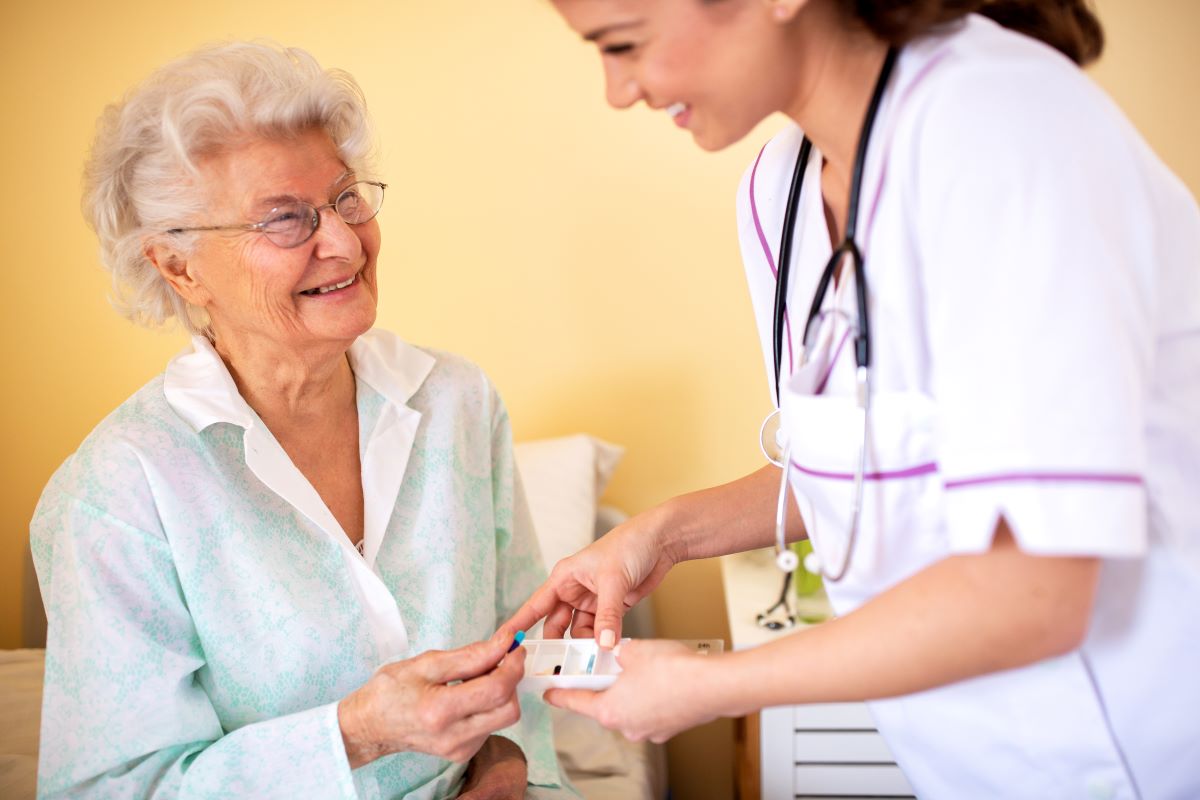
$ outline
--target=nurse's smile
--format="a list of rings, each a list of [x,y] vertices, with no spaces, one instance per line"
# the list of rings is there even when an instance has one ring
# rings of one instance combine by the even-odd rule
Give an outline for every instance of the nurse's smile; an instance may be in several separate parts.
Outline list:
[[[674,103],[666,109],[667,113],[671,116],[674,122],[678,127],[686,129],[691,118],[692,114],[691,108],[686,104],[682,103]]]

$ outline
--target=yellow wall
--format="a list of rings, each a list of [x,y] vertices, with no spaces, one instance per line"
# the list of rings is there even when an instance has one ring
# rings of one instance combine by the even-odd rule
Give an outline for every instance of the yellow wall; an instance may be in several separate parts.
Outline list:
[[[371,103],[383,144],[382,176],[393,185],[383,216],[381,323],[414,341],[466,353],[487,368],[507,399],[520,439],[588,430],[629,448],[608,498],[636,511],[670,494],[734,476],[759,464],[754,434],[769,397],[742,276],[733,222],[733,193],[742,170],[775,123],[722,155],[701,154],[663,115],[640,110],[618,115],[605,108],[596,56],[569,34],[544,0],[469,3],[364,0],[347,8],[304,0],[74,3],[6,3],[0,11],[0,162],[6,186],[0,205],[6,237],[0,341],[5,369],[0,412],[0,647],[18,645],[21,567],[28,520],[47,476],[105,414],[155,373],[181,344],[180,335],[147,332],[128,325],[109,309],[93,241],[78,212],[78,175],[101,107],[165,60],[208,40],[261,36],[308,48],[324,63],[356,74]],[[1200,107],[1193,80],[1200,74],[1200,8],[1191,0],[1104,1],[1098,4],[1110,31],[1110,54],[1096,72],[1167,161],[1197,190],[1200,186]],[[668,637],[723,635],[725,628],[716,565],[693,564],[674,572],[658,595],[660,624]],[[723,721],[672,743],[672,770],[678,799],[728,796],[730,726]]]

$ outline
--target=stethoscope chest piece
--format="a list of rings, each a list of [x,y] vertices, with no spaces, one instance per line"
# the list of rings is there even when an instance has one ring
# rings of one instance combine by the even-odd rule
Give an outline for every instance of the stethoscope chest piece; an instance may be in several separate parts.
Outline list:
[[[761,628],[772,631],[777,631],[789,629],[795,626],[797,619],[790,609],[789,597],[792,575],[792,571],[786,571],[782,589],[776,602],[771,607],[756,615],[755,622]]]

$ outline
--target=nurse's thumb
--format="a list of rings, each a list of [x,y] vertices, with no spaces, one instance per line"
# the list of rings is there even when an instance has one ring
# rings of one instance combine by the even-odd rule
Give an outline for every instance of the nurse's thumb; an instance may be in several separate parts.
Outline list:
[[[597,642],[602,649],[611,649],[620,641],[622,628],[622,619],[625,609],[623,599],[628,591],[619,575],[599,580],[598,588],[597,610],[594,625]]]

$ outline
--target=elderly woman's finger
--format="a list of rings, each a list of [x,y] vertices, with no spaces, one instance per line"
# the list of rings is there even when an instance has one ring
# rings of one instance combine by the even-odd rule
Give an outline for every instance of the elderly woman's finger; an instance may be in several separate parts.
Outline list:
[[[502,639],[495,637],[450,651],[431,651],[420,656],[424,677],[432,683],[446,683],[458,680],[466,680],[490,673],[505,657],[508,652],[511,641],[506,644]],[[521,651],[519,658],[524,658]]]
[[[442,689],[439,694],[449,706],[457,710],[456,716],[464,718],[471,715],[482,713],[501,706],[515,698],[516,688],[524,673],[524,658],[506,658],[499,667],[489,674]]]
[[[520,719],[520,706],[515,696],[510,702],[498,707],[457,721],[448,727],[442,738],[444,743],[443,752],[438,754],[449,760],[463,763],[473,757],[490,734],[514,724]]]

